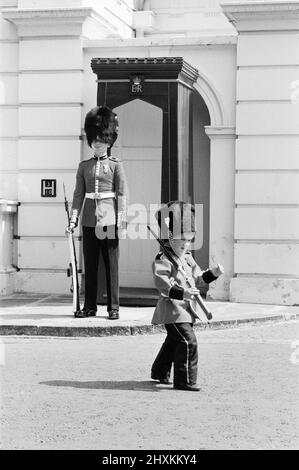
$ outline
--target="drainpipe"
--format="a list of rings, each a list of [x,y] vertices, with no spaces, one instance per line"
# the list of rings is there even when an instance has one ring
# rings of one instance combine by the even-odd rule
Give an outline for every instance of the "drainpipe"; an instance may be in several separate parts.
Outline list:
[[[20,203],[12,200],[0,199],[0,224],[1,228],[0,235],[0,295],[8,295],[13,293],[15,289],[15,273],[19,270],[16,265],[16,257],[14,236],[16,232],[17,214],[17,208]]]

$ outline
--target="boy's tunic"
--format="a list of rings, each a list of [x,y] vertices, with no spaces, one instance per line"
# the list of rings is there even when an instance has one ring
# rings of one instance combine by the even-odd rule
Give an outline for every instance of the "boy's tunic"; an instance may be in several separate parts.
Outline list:
[[[165,255],[160,253],[157,257],[153,264],[153,268],[154,280],[156,287],[160,291],[160,296],[152,320],[152,324],[190,323],[195,322],[195,317],[192,312],[189,301],[183,299],[184,289],[189,287],[184,276],[179,272],[175,268]],[[193,258],[191,252],[187,252],[182,262],[176,257],[177,261],[181,263],[188,277],[193,280],[194,286],[199,289],[217,278],[210,272],[212,270],[202,271]],[[193,308],[201,309],[195,302]]]

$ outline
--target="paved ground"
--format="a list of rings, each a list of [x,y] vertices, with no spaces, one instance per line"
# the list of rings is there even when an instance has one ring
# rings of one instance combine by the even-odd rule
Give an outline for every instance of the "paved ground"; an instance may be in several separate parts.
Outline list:
[[[97,318],[75,319],[72,312],[71,297],[16,294],[9,297],[1,297],[0,302],[0,335],[6,335],[11,334],[63,336],[104,336],[117,334],[126,335],[155,332],[162,328],[152,328],[151,323],[154,307],[121,307],[119,320],[115,321],[108,320],[106,307],[98,306]],[[291,306],[256,304],[246,304],[227,302],[209,301],[205,303],[213,314],[213,319],[210,323],[206,322],[204,314],[202,314],[202,322],[197,322],[196,328],[213,328],[237,326],[245,322],[269,321],[299,318],[299,306]]]
[[[23,337],[17,336],[2,337],[1,396],[1,448],[6,449],[180,449],[299,449],[299,413],[298,402],[299,380],[299,321],[292,321],[220,330],[197,330],[200,351],[199,380],[203,391],[195,393],[174,390],[168,386],[157,385],[148,379],[151,363],[164,338],[164,334],[91,338]]]

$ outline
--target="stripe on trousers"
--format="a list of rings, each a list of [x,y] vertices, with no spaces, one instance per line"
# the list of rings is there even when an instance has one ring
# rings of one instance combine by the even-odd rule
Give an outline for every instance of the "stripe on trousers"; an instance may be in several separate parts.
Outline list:
[[[184,336],[175,325],[174,323],[173,325],[179,334],[183,339],[186,344],[187,351],[186,366],[187,379],[187,383],[189,383],[189,346],[188,342]]]

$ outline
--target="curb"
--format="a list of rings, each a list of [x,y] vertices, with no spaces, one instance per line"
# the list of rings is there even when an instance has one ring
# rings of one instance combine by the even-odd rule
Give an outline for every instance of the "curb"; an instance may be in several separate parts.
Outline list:
[[[125,336],[132,336],[144,334],[157,334],[165,331],[164,326],[160,325],[119,326],[74,327],[56,326],[19,325],[18,325],[0,325],[0,336],[18,335],[19,336],[44,336],[67,337],[101,337],[118,335]],[[299,319],[299,314],[284,314],[262,317],[231,320],[215,321],[208,323],[195,323],[194,330],[209,330],[218,329],[237,328],[241,326],[251,325],[253,326],[261,323],[285,321],[295,320]]]

